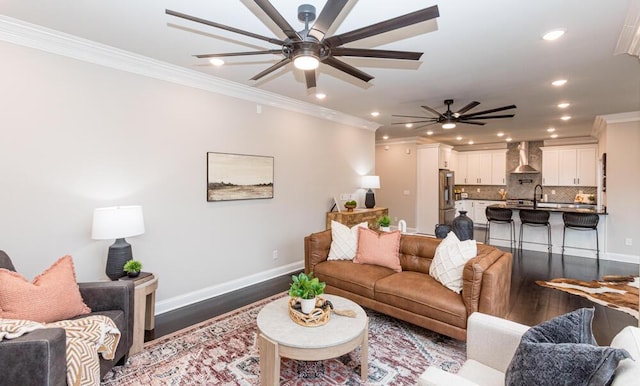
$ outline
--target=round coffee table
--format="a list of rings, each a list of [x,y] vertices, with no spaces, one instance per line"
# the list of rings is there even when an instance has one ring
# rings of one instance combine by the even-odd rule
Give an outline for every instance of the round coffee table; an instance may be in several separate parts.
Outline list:
[[[351,351],[360,346],[361,350],[361,379],[366,382],[368,375],[368,318],[362,308],[350,300],[338,296],[325,294],[324,298],[331,301],[336,310],[352,310],[356,312],[356,318],[343,316],[332,313],[329,322],[321,326],[313,327],[304,327],[290,319],[288,305],[289,297],[280,298],[266,305],[257,315],[258,340],[260,355],[260,385],[278,385],[280,376],[280,358],[284,357],[298,360],[315,361],[338,357]]]

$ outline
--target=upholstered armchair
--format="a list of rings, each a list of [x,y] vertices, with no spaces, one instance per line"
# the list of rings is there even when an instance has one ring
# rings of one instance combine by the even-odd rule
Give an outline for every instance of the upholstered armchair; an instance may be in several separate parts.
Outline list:
[[[0,341],[0,374],[2,374],[2,384],[11,385],[48,385],[57,386],[66,384],[66,340],[64,328],[49,328],[35,330],[14,339]],[[108,281],[89,283],[78,283],[82,299],[92,312],[75,318],[79,318],[97,314],[104,315],[112,319],[122,334],[113,360],[106,360],[100,356],[100,376],[103,377],[115,364],[122,364],[126,362],[127,354],[132,344],[134,316],[134,286],[132,281]],[[5,252],[0,251],[0,267],[15,271],[14,265]]]

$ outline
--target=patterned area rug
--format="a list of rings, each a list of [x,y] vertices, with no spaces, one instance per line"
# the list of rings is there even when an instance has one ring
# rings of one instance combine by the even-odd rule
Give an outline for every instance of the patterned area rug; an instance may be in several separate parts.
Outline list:
[[[541,286],[555,289],[583,297],[595,303],[611,308],[619,310],[640,319],[639,314],[639,288],[640,278],[631,276],[605,276],[602,281],[598,281],[594,280],[589,282],[572,279],[563,278],[553,279],[550,281],[536,281],[537,284]]]
[[[144,351],[129,358],[126,366],[115,367],[104,379],[102,385],[259,385],[259,357],[256,320],[257,314],[265,304],[284,295],[277,295],[175,333],[147,343]],[[451,372],[457,372],[466,358],[465,343],[366,309],[369,319],[369,385],[415,385],[419,376],[430,364]],[[282,358],[280,385],[361,385],[360,374],[360,348],[338,358],[322,361],[299,361]]]

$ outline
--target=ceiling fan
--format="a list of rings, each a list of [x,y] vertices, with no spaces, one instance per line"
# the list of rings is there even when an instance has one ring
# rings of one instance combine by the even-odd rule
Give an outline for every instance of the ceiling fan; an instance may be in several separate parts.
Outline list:
[[[451,129],[456,127],[456,123],[476,125],[485,125],[485,122],[479,122],[476,120],[507,118],[512,118],[516,114],[494,115],[484,115],[516,108],[516,105],[510,105],[482,111],[464,114],[481,103],[474,100],[456,112],[452,112],[450,108],[453,103],[453,99],[447,99],[443,101],[447,107],[447,112],[441,113],[428,106],[420,106],[420,107],[437,116],[435,117],[412,116],[406,115],[391,115],[395,117],[412,118],[420,120],[404,122],[395,122],[391,124],[406,124],[427,123],[417,127],[415,129],[430,125],[441,123],[443,129]]]
[[[336,58],[343,56],[409,60],[419,60],[423,52],[398,51],[344,47],[342,45],[439,17],[439,11],[436,5],[348,32],[328,37],[326,33],[349,0],[328,0],[316,20],[316,11],[314,6],[307,4],[298,6],[298,19],[304,23],[304,29],[300,31],[295,30],[268,0],[253,0],[281,30],[286,36],[285,40],[265,36],[167,9],[166,14],[269,42],[281,46],[277,49],[258,51],[194,55],[198,58],[218,58],[222,57],[273,54],[285,56],[282,60],[254,76],[250,80],[257,80],[293,61],[295,67],[304,70],[307,89],[316,88],[316,77],[315,70],[320,62],[367,82],[371,80],[372,76]],[[309,24],[315,20],[314,25]]]

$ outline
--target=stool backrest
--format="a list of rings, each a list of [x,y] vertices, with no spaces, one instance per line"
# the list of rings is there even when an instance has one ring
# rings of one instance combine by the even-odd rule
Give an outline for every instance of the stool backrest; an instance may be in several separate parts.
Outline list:
[[[522,209],[519,213],[520,218],[522,223],[545,224],[549,222],[550,213],[547,211],[538,210],[530,209]]]
[[[486,207],[485,212],[488,221],[510,221],[512,218],[512,210],[508,208]]]
[[[599,220],[599,215],[590,213],[583,213],[563,212],[563,219],[565,226],[583,228],[590,228],[594,229],[597,227]]]

